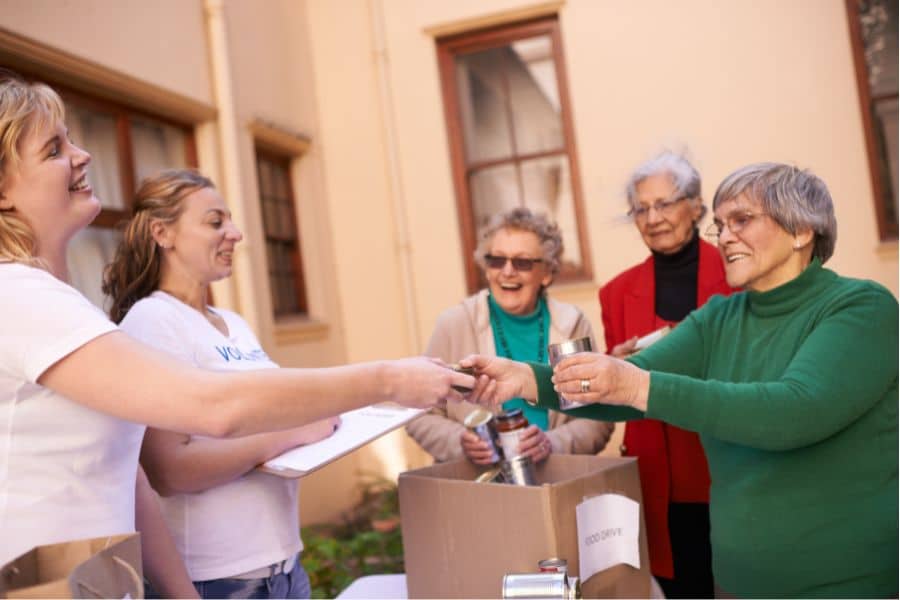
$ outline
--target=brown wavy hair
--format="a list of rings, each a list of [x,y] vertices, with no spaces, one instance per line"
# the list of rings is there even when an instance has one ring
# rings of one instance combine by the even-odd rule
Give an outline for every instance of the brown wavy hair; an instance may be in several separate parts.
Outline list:
[[[47,122],[57,123],[65,121],[65,109],[62,101],[56,92],[45,84],[28,82],[17,74],[6,69],[0,69],[0,189],[3,189],[4,180],[19,163],[19,147],[28,133]],[[21,263],[46,269],[46,264],[35,256],[37,252],[37,241],[32,227],[15,208],[0,209],[0,261]]]
[[[133,216],[123,224],[123,238],[116,251],[113,261],[104,268],[102,291],[111,298],[110,319],[119,324],[133,305],[156,290],[160,284],[161,262],[160,250],[151,232],[151,226],[155,221],[173,225],[184,212],[184,199],[193,192],[206,188],[214,188],[212,181],[195,170],[181,169],[164,171],[143,180],[135,196]]]

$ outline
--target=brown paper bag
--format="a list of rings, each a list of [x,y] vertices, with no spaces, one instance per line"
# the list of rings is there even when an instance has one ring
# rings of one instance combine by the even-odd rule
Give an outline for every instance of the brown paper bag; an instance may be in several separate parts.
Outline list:
[[[143,598],[140,538],[138,533],[132,533],[66,542],[36,547],[0,568],[0,598]]]

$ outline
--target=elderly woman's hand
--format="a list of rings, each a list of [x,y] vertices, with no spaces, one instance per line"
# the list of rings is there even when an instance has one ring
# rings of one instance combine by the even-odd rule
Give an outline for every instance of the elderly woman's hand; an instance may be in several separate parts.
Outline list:
[[[650,377],[648,372],[620,359],[597,353],[580,353],[564,358],[555,366],[553,380],[555,389],[569,401],[583,403],[600,403],[629,406],[643,412],[646,411]]]
[[[467,398],[468,401],[490,406],[498,405],[513,398],[520,397],[528,399],[537,399],[537,385],[531,368],[526,364],[495,356],[477,355],[470,355],[459,362],[460,366],[474,368],[477,377],[475,386]]]
[[[535,425],[530,425],[520,434],[518,450],[520,454],[529,456],[535,463],[545,460],[549,456],[552,451],[552,446],[549,438],[540,428]]]
[[[482,465],[487,465],[491,464],[494,457],[494,452],[487,442],[482,439],[476,434],[470,431],[464,431],[460,436],[460,442],[462,450],[468,459],[475,464]]]
[[[624,342],[613,347],[610,353],[613,357],[623,359],[637,352],[635,347],[638,339],[637,335]]]

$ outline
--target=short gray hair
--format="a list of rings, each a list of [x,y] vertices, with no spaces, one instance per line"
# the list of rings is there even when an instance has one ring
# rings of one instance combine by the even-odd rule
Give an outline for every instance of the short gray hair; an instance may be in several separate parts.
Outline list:
[[[543,214],[535,214],[525,207],[518,207],[506,212],[494,215],[481,232],[479,242],[474,254],[475,261],[482,269],[486,268],[484,258],[494,234],[501,229],[511,229],[534,233],[539,239],[543,252],[543,261],[551,275],[558,273],[561,267],[561,258],[563,250],[562,234],[557,224],[551,221]]]
[[[810,228],[815,232],[813,257],[818,257],[823,264],[832,256],[837,238],[837,228],[832,199],[826,184],[809,170],[803,170],[788,164],[763,162],[749,165],[736,170],[725,178],[716,191],[713,203],[714,210],[722,203],[744,194],[761,203],[764,211],[784,229],[793,235],[801,229]]]
[[[669,151],[664,151],[638,166],[632,173],[626,185],[626,197],[630,208],[636,208],[635,201],[637,193],[637,186],[648,177],[666,174],[671,177],[676,191],[676,198],[701,198],[701,177],[696,168],[682,155]],[[706,214],[707,207],[703,204],[700,219]]]

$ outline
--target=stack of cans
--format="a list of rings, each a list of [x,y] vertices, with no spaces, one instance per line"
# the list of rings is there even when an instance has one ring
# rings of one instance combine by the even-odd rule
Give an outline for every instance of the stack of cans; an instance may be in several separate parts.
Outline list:
[[[521,455],[509,457],[504,457],[504,453],[498,445],[496,429],[492,426],[494,416],[489,411],[479,408],[470,413],[464,420],[464,425],[488,444],[492,452],[491,459],[491,464],[499,464],[499,468],[492,468],[479,475],[476,481],[483,482],[505,483],[524,486],[532,486],[537,485],[534,469],[534,464],[529,456]]]

